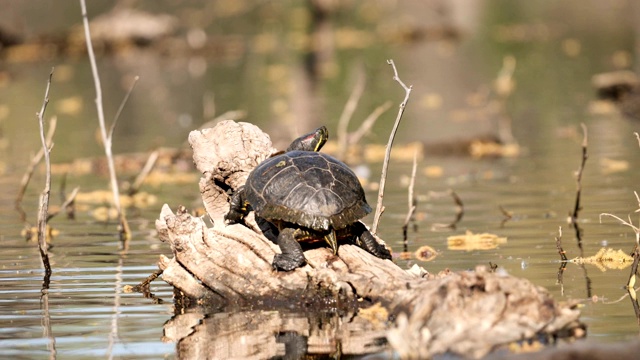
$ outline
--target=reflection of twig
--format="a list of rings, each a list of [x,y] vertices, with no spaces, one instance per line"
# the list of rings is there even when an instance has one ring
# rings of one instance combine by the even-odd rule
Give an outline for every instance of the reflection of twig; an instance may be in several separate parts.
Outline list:
[[[45,278],[42,290],[41,289],[42,295],[40,301],[43,313],[42,318],[43,336],[48,339],[47,347],[50,353],[49,358],[52,359],[56,359],[57,352],[56,347],[56,340],[52,333],[51,320],[49,306],[49,297],[48,299],[49,291],[49,286],[48,279]]]
[[[402,102],[400,103],[398,113],[387,144],[382,169],[381,179],[380,179],[378,195],[376,207],[372,228],[372,232],[376,234],[381,215],[384,210],[382,203],[390,154],[392,145],[401,119],[410,96],[412,90],[412,86],[406,86],[399,77],[395,64],[393,60],[387,60],[387,63],[392,66],[394,73],[393,79],[399,83],[405,91],[405,96]]]
[[[49,262],[46,238],[47,216],[50,193],[51,177],[50,153],[52,145],[48,145],[45,138],[44,125],[44,120],[43,116],[49,101],[49,93],[53,72],[53,68],[49,75],[43,103],[40,112],[38,112],[37,117],[39,122],[40,136],[43,149],[45,164],[45,171],[46,175],[45,186],[40,196],[39,207],[37,218],[38,230],[38,243],[41,257],[45,272],[45,281],[47,284],[51,273],[51,267]]]
[[[116,268],[115,278],[115,291],[113,312],[111,324],[111,330],[109,334],[109,340],[108,347],[106,353],[109,359],[113,359],[113,348],[118,337],[118,327],[119,316],[121,315],[120,304],[121,299],[123,275],[124,259],[127,250],[121,252],[119,257],[118,264]]]
[[[445,192],[437,193],[439,192],[429,192],[429,196],[442,196],[443,194],[450,195],[456,205],[456,214],[454,220],[450,223],[446,224],[438,223],[432,225],[432,229],[445,228],[455,229],[458,223],[460,222],[464,215],[464,205],[462,201],[455,191],[450,189]]]
[[[112,151],[112,139],[113,131],[117,118],[114,121],[108,133],[106,127],[103,106],[101,85],[91,39],[89,23],[87,13],[85,0],[80,0],[85,39],[95,87],[96,95],[95,101],[98,115],[99,124],[110,176],[110,180],[114,204],[118,213],[119,223],[119,230],[121,237],[124,241],[124,247],[127,247],[127,241],[130,236],[130,230],[125,216],[120,203],[119,191]]]
[[[501,222],[501,228],[504,227],[505,223],[512,219],[513,218],[513,214],[509,211],[508,211],[501,205],[499,205],[499,209],[503,215],[504,216]]]
[[[584,169],[585,164],[588,157],[587,151],[588,141],[587,126],[583,123],[581,124],[583,131],[584,135],[582,145],[582,154],[581,163],[576,175],[577,190],[576,191],[576,199],[573,211],[569,220],[573,226],[576,232],[576,236],[578,241],[578,246],[581,252],[581,256],[583,255],[583,251],[581,234],[581,230],[577,224],[578,215],[581,208],[580,204],[582,187],[581,182],[582,176]]]
[[[348,145],[348,132],[347,134],[348,125],[356,109],[365,87],[365,78],[363,70],[361,68],[358,74],[357,81],[339,119],[337,127],[338,150],[337,157],[342,160],[344,160]]]
[[[417,166],[417,150],[414,154],[412,172],[410,182],[408,188],[408,212],[402,227],[403,235],[403,251],[408,253],[408,238],[407,233],[408,227],[410,222],[415,221],[414,216],[415,210],[417,206],[417,199],[414,195],[414,189],[415,181]]]
[[[26,171],[21,180],[21,182],[15,202],[15,208],[20,214],[22,222],[26,222],[26,214],[23,209],[21,204],[28,185],[37,165],[41,160],[44,155],[44,146],[33,156],[29,165],[28,166]],[[50,145],[56,128],[57,122],[57,117],[53,116],[49,121],[49,125],[46,138],[46,144]]]

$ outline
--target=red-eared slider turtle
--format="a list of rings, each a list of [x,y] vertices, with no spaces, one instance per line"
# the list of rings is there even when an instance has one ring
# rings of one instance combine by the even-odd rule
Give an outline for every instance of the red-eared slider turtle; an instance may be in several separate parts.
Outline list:
[[[284,153],[268,158],[257,166],[249,175],[245,185],[237,190],[233,195],[230,202],[230,211],[225,217],[228,223],[238,223],[251,210],[255,211],[256,215],[270,222],[279,229],[277,241],[282,254],[276,254],[272,264],[275,269],[289,271],[304,265],[305,259],[300,242],[326,241],[336,255],[339,239],[352,239],[354,243],[377,257],[384,259],[391,259],[391,253],[378,242],[359,219],[371,212],[371,208],[366,201],[364,191],[357,177],[347,165],[331,156],[318,152],[328,138],[328,130],[323,126],[312,132],[294,140]]]

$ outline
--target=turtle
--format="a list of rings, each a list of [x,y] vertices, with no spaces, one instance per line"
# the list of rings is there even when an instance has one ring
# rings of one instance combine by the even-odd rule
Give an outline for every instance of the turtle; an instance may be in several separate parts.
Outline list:
[[[276,242],[282,252],[275,255],[272,265],[275,270],[290,271],[307,264],[300,243],[312,243],[324,240],[330,247],[334,255],[338,253],[338,240],[349,240],[375,256],[384,259],[392,259],[391,254],[387,248],[378,242],[360,219],[371,212],[371,208],[367,203],[362,185],[353,171],[344,163],[329,155],[318,152],[328,139],[328,131],[325,125],[294,140],[283,153],[278,153],[260,163],[249,175],[245,184],[234,192],[230,200],[230,209],[225,218],[227,224],[240,223],[252,209],[258,218],[262,218],[278,229]]]

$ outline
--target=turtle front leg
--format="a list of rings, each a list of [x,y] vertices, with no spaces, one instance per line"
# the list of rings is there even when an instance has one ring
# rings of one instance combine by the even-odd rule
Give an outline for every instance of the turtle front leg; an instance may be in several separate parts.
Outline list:
[[[377,257],[383,259],[387,259],[391,260],[392,258],[391,254],[387,248],[379,243],[362,222],[356,221],[352,226],[351,233],[358,238],[357,243],[363,249]]]
[[[230,200],[230,208],[229,212],[225,216],[225,221],[229,224],[233,224],[241,222],[246,215],[249,213],[248,204],[245,199],[245,195],[244,186],[241,186],[232,196]]]
[[[280,247],[281,253],[275,255],[272,265],[276,270],[290,271],[302,266],[306,263],[301,245],[296,239],[299,229],[291,228],[283,228],[277,238],[277,243]]]

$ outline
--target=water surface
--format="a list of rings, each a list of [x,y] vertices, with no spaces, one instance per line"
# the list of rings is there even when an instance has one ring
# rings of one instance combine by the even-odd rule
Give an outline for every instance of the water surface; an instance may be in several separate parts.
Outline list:
[[[409,252],[428,244],[439,252],[434,261],[396,260],[404,268],[416,263],[431,272],[472,269],[479,264],[493,264],[550,290],[558,301],[580,299],[590,341],[615,342],[637,337],[638,325],[631,301],[623,289],[630,271],[567,264],[561,286],[556,277],[560,266],[555,239],[562,226],[562,243],[570,259],[581,255],[573,228],[566,223],[576,198],[575,173],[581,164],[582,122],[588,130],[588,159],[583,173],[580,221],[584,257],[593,255],[602,247],[631,252],[635,239],[633,230],[599,214],[608,212],[636,222],[639,146],[634,134],[639,125],[613,113],[602,114],[588,111],[594,94],[589,82],[594,73],[618,69],[615,58],[631,52],[631,27],[621,14],[634,14],[625,1],[605,5],[595,1],[543,2],[525,5],[502,1],[486,1],[476,7],[452,7],[453,21],[466,31],[459,42],[390,40],[382,35],[398,30],[399,24],[433,25],[432,14],[418,2],[404,1],[392,8],[380,1],[378,10],[359,3],[348,9],[358,16],[337,15],[328,33],[347,37],[347,30],[359,29],[380,39],[359,47],[336,46],[312,88],[306,85],[302,53],[289,41],[304,28],[292,20],[302,11],[294,4],[281,7],[259,6],[239,15],[220,15],[220,24],[205,27],[209,36],[228,36],[239,44],[236,52],[194,57],[164,57],[148,52],[99,57],[108,119],[112,118],[134,74],[142,77],[114,133],[116,153],[145,152],[160,146],[181,148],[189,131],[227,110],[246,110],[247,118],[269,132],[278,147],[323,122],[335,133],[338,118],[361,70],[368,82],[352,122],[357,123],[388,99],[394,103],[375,126],[367,143],[385,143],[404,91],[393,80],[386,59],[394,58],[404,81],[415,86],[396,141],[399,146],[415,140],[429,144],[470,138],[496,130],[496,116],[509,116],[521,151],[517,158],[478,158],[427,154],[419,159],[415,192],[418,199],[416,218],[417,232],[409,231]],[[133,235],[128,252],[122,252],[114,224],[97,220],[91,215],[98,205],[79,205],[75,221],[57,215],[50,224],[61,232],[54,238],[50,256],[53,272],[48,290],[43,292],[43,273],[36,244],[20,236],[24,226],[13,205],[21,176],[32,154],[40,147],[35,113],[40,107],[50,67],[56,66],[48,114],[59,116],[52,161],[63,164],[80,158],[102,156],[95,134],[97,126],[93,104],[93,87],[86,58],[57,57],[28,63],[0,62],[0,72],[5,79],[0,86],[0,241],[0,354],[17,358],[63,357],[172,358],[184,355],[175,341],[189,335],[169,336],[162,327],[169,321],[183,321],[172,305],[172,288],[158,279],[151,287],[154,298],[124,291],[125,285],[136,285],[155,270],[159,254],[171,255],[170,249],[156,238],[154,222],[163,203],[200,208],[196,172],[191,182],[142,186],[158,200],[146,208],[128,209]],[[407,209],[407,190],[411,161],[392,161],[384,201],[386,209],[378,232],[397,253],[403,249],[401,228]],[[489,90],[506,54],[517,58],[516,89],[496,115],[484,116],[480,109],[496,96]],[[507,242],[491,250],[456,251],[448,249],[447,238],[468,231],[506,236]],[[82,191],[107,190],[107,178],[99,168],[87,174],[68,173],[66,191],[78,185]],[[45,178],[38,170],[23,201],[29,223],[35,224],[37,198]],[[429,192],[454,190],[464,204],[463,218],[453,229],[432,228],[434,224],[452,222],[457,210],[450,196],[435,197]],[[194,324],[216,324],[212,319],[244,314],[195,314]],[[54,173],[52,203],[57,206],[62,175]],[[269,52],[255,43],[271,36],[280,49]],[[363,164],[375,183],[380,171],[380,162]],[[14,7],[13,13],[38,14],[43,7]],[[52,12],[52,29],[69,18]],[[611,160],[626,162],[627,168],[615,169],[606,164]],[[427,176],[426,168],[440,168],[440,176]],[[377,194],[371,187],[366,196],[373,205]],[[134,179],[135,172],[123,172],[120,179]],[[182,16],[200,5],[188,4]],[[204,71],[194,71],[194,63],[205,65]],[[507,220],[500,207],[513,215]],[[567,10],[576,15],[566,19]],[[213,98],[215,111],[208,108]]]

